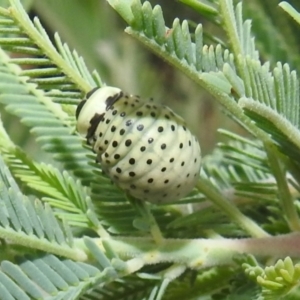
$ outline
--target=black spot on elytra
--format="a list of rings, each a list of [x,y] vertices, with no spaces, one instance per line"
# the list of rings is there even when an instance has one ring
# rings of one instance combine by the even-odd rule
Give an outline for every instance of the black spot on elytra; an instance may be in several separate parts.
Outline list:
[[[133,165],[135,164],[135,159],[134,158],[130,158],[129,161],[130,164]]]
[[[132,141],[129,139],[125,141],[125,146],[129,147],[131,145]]]
[[[142,131],[144,129],[144,125],[140,124],[137,126],[137,130],[140,131]]]

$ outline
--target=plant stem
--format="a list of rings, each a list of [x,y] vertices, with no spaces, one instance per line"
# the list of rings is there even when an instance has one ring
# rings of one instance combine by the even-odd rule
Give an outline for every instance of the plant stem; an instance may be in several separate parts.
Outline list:
[[[269,145],[265,144],[265,148],[267,152],[271,169],[273,174],[276,179],[278,190],[279,200],[281,204],[283,211],[284,215],[286,216],[286,220],[289,225],[290,229],[296,231],[300,231],[300,221],[292,195],[291,195],[287,181],[286,174],[285,170],[283,170],[283,164],[278,160],[279,155],[278,151],[273,144]]]
[[[222,209],[230,218],[245,230],[249,234],[254,237],[265,237],[269,235],[252,220],[240,212],[240,210],[231,202],[219,193],[209,180],[202,178],[201,177],[196,186],[201,193],[202,193],[211,201],[218,207]]]
[[[144,265],[163,263],[171,263],[180,264],[196,270],[214,266],[231,265],[235,264],[234,258],[238,254],[251,254],[258,258],[266,258],[270,257],[277,258],[283,258],[287,256],[296,257],[300,257],[300,233],[291,234],[261,238],[233,239],[164,239],[162,243],[158,245],[150,238],[122,237],[111,239],[101,239],[97,238],[93,241],[102,249],[102,241],[108,241],[110,245],[121,258],[126,259],[135,258],[139,257],[144,261]],[[75,240],[75,246],[81,247],[81,239]],[[86,248],[81,250],[87,251]]]
[[[28,248],[33,249],[32,252],[40,250],[46,253],[50,253],[71,259],[77,261],[83,261],[87,260],[86,251],[78,248],[71,247],[67,245],[59,245],[58,243],[49,241],[45,238],[40,238],[32,234],[28,235],[21,231],[16,231],[9,228],[4,228],[0,227],[0,238],[7,241],[12,245],[7,247],[13,249],[14,246],[24,246]]]
[[[292,5],[291,5],[285,1],[281,1],[283,2],[279,3],[279,6],[284,10],[299,24],[300,24],[300,13],[297,12],[296,9],[293,8]]]

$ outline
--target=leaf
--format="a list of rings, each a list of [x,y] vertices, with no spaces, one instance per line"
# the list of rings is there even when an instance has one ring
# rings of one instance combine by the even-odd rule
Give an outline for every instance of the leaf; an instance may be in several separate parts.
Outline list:
[[[23,196],[18,187],[0,156],[0,198],[1,202],[0,211],[1,216],[0,221],[0,236],[4,239],[8,239],[17,245],[21,245],[32,248],[42,250],[47,249],[47,251],[61,255],[66,255],[71,258],[75,257],[78,258],[86,255],[79,251],[71,248],[72,240],[66,238],[72,236],[71,232],[65,232],[68,231],[68,227],[61,228],[61,226],[55,218],[51,209],[48,205],[43,206],[38,200],[33,201]]]
[[[289,14],[296,22],[300,24],[300,13],[297,12],[288,2],[284,1],[280,2],[279,6]]]
[[[35,18],[33,24],[30,20],[23,8],[19,0],[9,0],[13,7],[8,10],[1,10],[2,17],[0,21],[0,34],[6,34],[7,23],[12,33],[7,37],[0,38],[0,44],[2,49],[6,49],[12,52],[23,53],[25,57],[12,59],[15,64],[30,65],[34,67],[29,70],[24,70],[21,75],[30,77],[30,81],[37,83],[40,88],[45,89],[57,89],[71,92],[72,98],[82,96],[82,91],[87,92],[98,83],[101,85],[101,82],[96,72],[94,77],[89,73],[82,58],[78,55],[76,51],[71,52],[69,48],[66,44],[62,44],[60,37],[56,34],[55,36],[56,48],[52,43],[45,30],[40,23],[39,19]],[[43,57],[36,57],[42,53]],[[37,56],[32,58],[31,54]]]
[[[89,288],[96,283],[101,273],[98,269],[90,265],[76,262],[66,259],[61,259],[49,254],[38,257],[30,257],[18,258],[18,265],[5,260],[1,262],[0,269],[0,284],[1,296],[5,295],[5,299],[75,299],[85,292]]]

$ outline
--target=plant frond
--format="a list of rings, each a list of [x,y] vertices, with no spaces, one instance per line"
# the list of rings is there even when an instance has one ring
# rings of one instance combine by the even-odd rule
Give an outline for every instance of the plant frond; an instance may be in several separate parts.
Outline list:
[[[218,208],[214,207],[209,201],[210,200],[204,199],[208,200],[201,203],[194,205],[193,212],[185,216],[179,217],[169,224],[168,228],[175,230],[177,230],[177,236],[182,236],[191,238],[195,238],[200,236],[205,237],[223,236],[240,237],[245,235],[245,233],[237,224],[233,223],[231,219],[222,211]],[[193,231],[189,230],[192,226]]]
[[[161,7],[157,5],[152,9],[151,4],[146,0],[142,5],[139,0],[133,1],[131,5],[128,3],[118,3],[118,1],[112,0],[108,1],[119,13],[127,22],[131,26],[125,31],[139,40],[157,54],[165,58],[169,62],[196,80],[202,80],[201,75],[199,78],[199,72],[216,72],[216,79],[223,83],[223,89],[230,93],[230,86],[222,74],[217,74],[221,70],[226,62],[234,69],[233,57],[228,50],[223,50],[220,45],[214,46],[203,45],[202,25],[198,25],[192,37],[187,21],[180,22],[177,18],[174,20],[172,28],[166,28],[164,18],[162,12]]]
[[[52,43],[45,30],[36,16],[32,23],[19,0],[10,0],[11,6],[8,10],[2,9],[0,12],[0,47],[14,53],[22,53],[22,58],[18,57],[10,59],[10,62],[21,65],[28,65],[32,67],[27,70],[23,70],[20,75],[29,77],[29,81],[37,84],[39,88],[48,91],[48,96],[52,97],[56,102],[69,103],[78,103],[78,99],[82,98],[82,92],[86,93],[92,89],[96,85],[102,85],[99,75],[95,71],[92,75],[87,68],[82,57],[80,57],[76,51],[71,51],[67,44],[63,44],[58,34],[55,35],[54,40],[55,44]],[[11,32],[7,35],[8,27]]]
[[[149,231],[148,222],[146,219],[139,215],[138,211],[128,202],[124,202],[123,194],[121,199],[120,195],[118,195],[114,198],[114,193],[110,194],[105,190],[111,188],[110,185],[103,187],[103,192],[97,196],[93,202],[96,210],[97,215],[101,221],[102,224],[106,226],[108,231],[113,234],[126,234],[130,235],[134,234],[143,235],[148,235]],[[151,212],[154,216],[161,230],[165,231],[167,235],[176,235],[176,231],[170,229],[168,232],[168,224],[183,214],[179,208],[175,208],[164,206],[159,207],[151,206]],[[106,202],[108,198],[111,202]],[[103,198],[105,202],[101,202]]]
[[[238,135],[224,130],[219,130],[220,133],[227,138],[227,143],[219,143],[218,147],[214,153],[204,159],[203,170],[207,177],[212,179],[214,184],[224,193],[228,194],[230,199],[234,201],[241,197],[239,200],[246,200],[247,198],[254,198],[261,197],[266,199],[264,200],[275,200],[276,198],[277,188],[276,183],[269,166],[267,157],[260,142],[249,140]],[[242,205],[243,201],[240,202]]]
[[[300,165],[299,167],[298,159],[300,152],[300,140],[299,129],[289,121],[289,120],[266,105],[257,103],[257,102],[250,98],[242,98],[239,103],[244,110],[247,115],[261,128],[271,136],[275,144],[280,150],[284,154],[292,160],[295,168],[299,171]],[[295,108],[297,110],[297,104]]]
[[[219,144],[217,149],[212,154],[205,157],[203,161],[202,175],[209,179],[215,187],[225,198],[236,206],[247,215],[254,217],[268,230],[283,233],[288,232],[286,221],[278,207],[278,192],[279,188],[270,168],[266,154],[263,150],[262,145],[259,141],[253,141],[224,130],[219,131],[227,138],[227,142]],[[187,215],[179,217],[168,225],[171,228],[176,228],[184,230],[193,226],[195,235],[203,234],[204,230],[211,229],[217,233],[222,235],[226,235],[230,232],[239,235],[243,234],[232,222],[232,220],[225,215],[223,210],[216,208],[210,200],[198,195],[198,203],[194,204],[193,211]],[[294,187],[292,178],[288,177],[290,180],[288,187],[293,198],[299,195],[298,189]],[[269,211],[266,219],[265,210]],[[184,231],[185,235],[189,236],[189,233]]]
[[[157,292],[159,285],[157,282],[159,282],[159,279],[145,280],[136,276],[127,276],[125,280],[121,278],[114,281],[104,286],[99,286],[90,291],[82,296],[80,299],[85,300],[110,300],[121,299],[125,300],[146,299],[154,299],[150,297],[152,291]]]
[[[298,55],[299,45],[297,38],[294,34],[289,18],[282,17],[282,12],[278,9],[276,9],[278,2],[276,1],[267,4],[261,1],[248,1],[243,3],[243,13],[246,18],[251,18],[252,22],[252,29],[255,36],[255,42],[262,58],[271,62],[271,65],[276,64],[277,61],[284,61],[290,64],[291,68],[299,68],[299,64],[300,60]],[[275,9],[269,9],[271,4]]]
[[[245,85],[251,86],[251,90],[246,93],[246,97],[251,98],[259,102],[264,104],[284,117],[296,127],[299,128],[300,124],[300,119],[299,114],[300,110],[299,101],[299,81],[295,71],[291,71],[287,64],[278,63],[275,69],[271,73],[269,69],[269,64],[262,65],[258,62],[250,59],[246,59],[243,64],[244,68],[244,72],[243,76],[245,80]]]
[[[213,295],[217,294],[222,289],[227,287],[227,283],[228,278],[232,278],[233,275],[236,270],[228,268],[227,269],[218,267],[209,270],[205,270],[199,273],[200,274],[187,273],[182,276],[179,281],[175,281],[171,282],[169,286],[163,299],[169,300],[192,299],[196,299],[201,296],[206,294]]]
[[[258,52],[255,48],[254,38],[252,37],[251,30],[251,21],[249,20],[244,21],[242,13],[242,4],[241,2],[237,4],[235,10],[234,8],[232,0],[221,0],[220,3],[220,8],[221,14],[223,18],[224,26],[230,39],[233,50],[235,56],[241,55],[250,57],[255,60],[259,59]]]
[[[91,292],[84,295],[83,299],[101,299],[105,300],[114,299],[135,299],[145,297],[151,293],[151,290],[157,292],[157,282],[161,281],[161,278],[155,274],[152,276],[145,273],[146,277],[141,274],[135,275],[131,275],[135,272],[139,270],[143,267],[144,263],[142,259],[137,257],[127,261],[126,262],[120,259],[110,246],[108,240],[108,243],[103,242],[103,245],[106,251],[105,254],[100,250],[98,245],[90,238],[85,237],[84,241],[85,245],[101,270],[103,270],[101,275],[98,279],[99,288],[96,288]],[[121,278],[127,275],[125,280]],[[105,286],[101,285],[105,283]]]
[[[36,191],[36,197],[41,195],[41,200],[48,203],[54,210],[56,216],[62,220],[67,221],[70,226],[84,227],[88,227],[89,221],[87,214],[86,214],[88,210],[92,210],[90,198],[87,194],[86,187],[83,187],[79,181],[75,182],[73,178],[69,175],[67,171],[61,172],[53,166],[35,162],[30,159],[20,148],[11,146],[5,149],[1,148],[4,144],[0,143],[1,153],[9,166],[15,177],[21,180],[21,182],[30,188],[32,192]]]
[[[0,156],[0,196],[2,204],[0,211],[1,216],[0,221],[0,234],[3,239],[7,239],[18,245],[28,246],[32,248],[43,250],[47,249],[47,251],[61,255],[65,255],[72,258],[77,258],[83,255],[77,250],[71,248],[72,242],[72,234],[67,226],[61,227],[54,215],[49,205],[43,206],[39,200],[33,201],[23,196]]]
[[[257,140],[251,140],[225,130],[219,130],[223,137],[227,139],[226,143],[219,143],[216,152],[211,156],[205,157],[204,162],[204,170],[212,177],[216,178],[217,182],[217,186],[230,186],[227,181],[236,182],[246,181],[251,182],[258,182],[269,177],[271,172],[268,163],[266,155],[261,142]],[[221,166],[226,168],[225,172],[221,173],[217,175],[218,170],[216,168],[217,163],[221,165]],[[223,185],[221,180],[223,178]],[[226,173],[228,175],[224,177]],[[217,177],[221,179],[217,180]]]
[[[30,128],[32,133],[37,136],[37,141],[46,152],[50,152],[56,160],[63,164],[65,169],[74,173],[77,177],[82,179],[88,185],[93,178],[92,171],[92,167],[89,167],[87,155],[93,156],[90,152],[82,147],[80,137],[74,134],[74,127],[68,116],[58,104],[53,103],[49,97],[46,97],[42,91],[36,89],[36,85],[20,79],[20,74],[21,70],[15,64],[5,63],[8,59],[7,55],[2,51],[0,51],[0,60],[3,64],[0,64],[0,77],[1,81],[0,88],[0,103],[4,104],[7,111],[20,118],[22,122]]]
[[[297,144],[299,139],[295,137],[300,121],[299,111],[300,113],[299,81],[295,71],[291,71],[289,65],[279,63],[271,72],[269,63],[261,64],[255,51],[249,52],[245,49],[250,49],[254,48],[249,46],[250,41],[254,45],[253,39],[251,38],[249,26],[242,22],[241,4],[238,4],[235,15],[232,9],[232,0],[223,0],[221,3],[225,24],[227,28],[228,34],[234,47],[233,52],[237,58],[237,67],[238,73],[231,73],[237,80],[242,79],[245,87],[245,94],[238,93],[241,99],[239,103],[243,108],[247,109],[247,105],[244,97],[250,98],[254,100],[251,106],[252,113],[247,114],[250,118],[256,120],[256,125],[264,131],[271,134],[275,140],[275,144],[279,145],[281,150],[287,149],[286,147],[292,148],[292,154],[294,151],[294,157],[298,156],[298,151],[293,144]],[[273,127],[277,121],[277,128]],[[260,111],[265,107],[263,113]],[[244,28],[246,25],[246,35]],[[257,114],[254,113],[255,107]],[[257,105],[254,101],[258,101]],[[281,121],[278,126],[279,120]]]
[[[272,158],[266,156],[261,144],[257,141],[249,141],[234,134],[222,130],[221,133],[229,138],[229,142],[225,144],[220,144],[225,162],[231,169],[235,170],[235,176],[230,181],[232,186],[230,199],[236,203],[241,204],[239,208],[243,210],[244,205],[250,215],[254,215],[255,219],[259,219],[261,224],[272,231],[284,233],[288,231],[287,223],[291,226],[295,226],[297,218],[293,219],[295,211],[294,202],[299,195],[298,187],[292,175],[281,170],[279,166],[271,162]],[[283,217],[279,207],[283,208],[288,217]],[[264,211],[267,209],[268,213],[268,217],[266,220]],[[271,229],[271,224],[275,226]],[[224,173],[230,173],[229,170]]]
[[[0,269],[0,290],[2,299],[22,299],[26,300],[33,299],[75,299],[87,291],[90,287],[94,286],[101,275],[101,271],[91,265],[66,259],[62,259],[52,255],[46,255],[39,257],[17,257],[17,264],[5,260],[1,262]]]
[[[261,64],[258,58],[258,56],[247,52],[243,47],[249,48],[250,37],[250,28],[246,35],[242,28],[246,23],[242,23],[241,4],[238,4],[235,15],[232,9],[231,0],[220,1],[224,16],[226,10],[225,25],[228,21],[227,27],[229,36],[235,46],[234,53],[237,58],[237,65],[238,73],[231,72],[233,78],[237,81],[242,79],[246,94],[238,93],[241,99],[239,103],[243,108],[247,108],[245,97],[253,100],[251,107],[252,114],[247,114],[250,118],[255,120],[257,126],[273,136],[275,140],[275,144],[278,144],[277,136],[280,136],[281,142],[280,148],[282,149],[288,145],[292,147],[292,152],[296,151],[295,156],[298,155],[298,150],[293,147],[293,143],[297,145],[299,139],[294,136],[300,125],[300,113],[299,81],[295,71],[291,71],[288,64],[277,63],[277,65],[271,72],[269,63]],[[274,129],[275,119],[277,123],[277,129]],[[256,110],[258,112],[255,117],[253,112]],[[265,106],[264,113],[260,112]],[[285,132],[280,133],[277,131],[285,131]],[[278,120],[281,121],[279,126]],[[261,115],[258,118],[257,114]],[[258,104],[254,103],[256,100]]]
[[[253,133],[263,141],[270,166],[278,187],[278,197],[281,205],[286,215],[289,227],[297,231],[300,227],[300,223],[297,211],[296,211],[293,198],[288,188],[288,184],[286,178],[286,168],[299,170],[299,166],[293,166],[286,158],[285,167],[281,167],[282,163],[279,159],[275,145],[281,150],[283,144],[291,146],[292,152],[298,150],[297,144],[299,140],[297,127],[299,123],[299,83],[295,72],[291,72],[288,65],[282,66],[279,62],[272,72],[269,71],[269,64],[262,65],[256,57],[248,57],[244,55],[242,49],[243,40],[234,31],[232,22],[228,22],[228,31],[232,36],[232,41],[235,45],[234,53],[237,58],[238,69],[244,82],[245,88],[245,96],[241,96],[239,102],[240,107],[252,112],[252,114],[247,113],[243,115],[255,120],[255,124],[260,130],[253,129]],[[232,0],[223,0],[221,6],[225,3]],[[279,135],[280,143],[276,140]],[[250,101],[246,98],[249,94]],[[291,157],[290,153],[287,157]],[[250,127],[254,124],[253,122]]]

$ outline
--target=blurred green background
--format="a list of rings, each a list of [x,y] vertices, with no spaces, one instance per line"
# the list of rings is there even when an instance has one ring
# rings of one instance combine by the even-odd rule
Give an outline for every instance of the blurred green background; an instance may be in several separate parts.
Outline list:
[[[151,53],[136,41],[123,32],[126,25],[104,0],[27,0],[23,2],[27,7],[31,17],[38,16],[46,28],[51,38],[56,30],[63,40],[68,43],[70,47],[76,49],[84,58],[90,70],[96,69],[107,84],[119,87],[130,93],[139,94],[145,98],[154,97],[155,101],[166,104],[186,119],[191,129],[198,137],[204,154],[211,152],[219,138],[216,132],[217,128],[224,128],[244,134],[243,130],[222,112],[222,108],[203,90],[182,74]],[[253,19],[253,30],[263,61],[270,60],[273,65],[278,61],[289,62],[294,69],[300,70],[300,29],[278,6],[279,0],[248,0],[243,2],[245,16]],[[215,35],[226,43],[226,37],[223,31],[211,22],[182,4],[173,0],[151,0],[152,5],[159,4],[163,7],[167,27],[171,26],[174,18],[187,19],[195,23],[203,23],[205,32],[211,35]],[[25,129],[20,130],[19,122],[5,113],[2,106],[0,111],[4,124],[11,134],[15,142],[32,152],[36,153],[37,147]],[[291,0],[289,1],[296,9],[300,10],[300,0]],[[7,4],[7,0],[1,0],[0,3]],[[219,1],[211,0],[212,4]],[[209,39],[206,44],[212,44]]]

